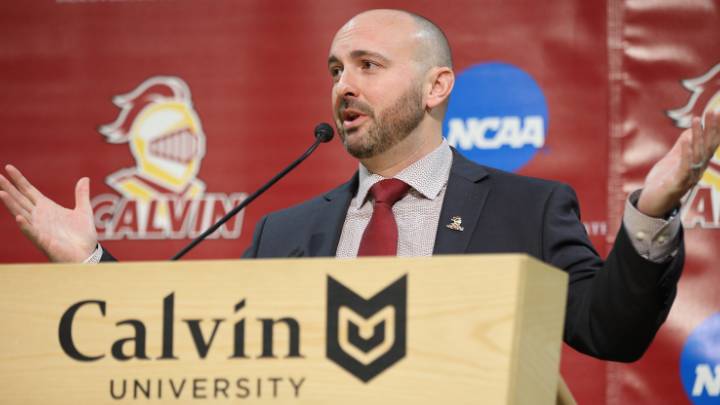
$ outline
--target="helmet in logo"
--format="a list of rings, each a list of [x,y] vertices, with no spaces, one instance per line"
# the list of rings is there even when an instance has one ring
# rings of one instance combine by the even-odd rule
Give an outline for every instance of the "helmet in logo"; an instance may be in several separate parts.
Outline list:
[[[136,161],[136,168],[120,170],[107,178],[108,184],[127,197],[145,199],[148,193],[143,193],[140,189],[152,188],[189,198],[200,196],[204,190],[204,184],[196,178],[205,150],[205,136],[202,130],[200,120],[193,108],[190,91],[186,83],[177,77],[158,76],[148,79],[131,92],[113,97],[113,103],[122,109],[119,116],[113,123],[100,127],[99,132],[105,136],[110,143],[130,143],[131,151]]]

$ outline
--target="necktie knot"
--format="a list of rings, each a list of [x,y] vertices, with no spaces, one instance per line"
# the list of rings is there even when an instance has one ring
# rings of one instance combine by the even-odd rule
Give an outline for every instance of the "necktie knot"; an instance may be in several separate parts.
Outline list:
[[[409,189],[409,185],[398,179],[393,178],[389,179],[385,179],[378,182],[370,188],[370,192],[376,203],[387,204],[391,206],[406,195]]]

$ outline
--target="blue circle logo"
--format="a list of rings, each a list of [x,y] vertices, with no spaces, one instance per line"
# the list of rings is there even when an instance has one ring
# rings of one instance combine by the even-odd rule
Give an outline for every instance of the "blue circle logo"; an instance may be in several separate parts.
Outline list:
[[[680,363],[680,372],[684,390],[694,405],[716,404],[720,403],[720,313],[716,313],[708,318],[694,330],[687,340],[681,354]]]
[[[544,146],[548,121],[548,110],[543,92],[530,75],[515,66],[504,63],[494,62],[474,65],[463,71],[457,76],[454,90],[450,98],[448,109],[442,128],[449,144],[457,149],[467,158],[478,163],[509,171],[515,171],[521,168],[531,160],[538,150]]]

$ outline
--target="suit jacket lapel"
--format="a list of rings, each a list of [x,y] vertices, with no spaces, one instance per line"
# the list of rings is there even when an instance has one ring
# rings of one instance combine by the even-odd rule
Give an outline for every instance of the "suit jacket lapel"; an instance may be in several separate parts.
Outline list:
[[[453,161],[440,215],[433,254],[454,254],[465,253],[472,236],[478,225],[478,220],[490,188],[490,182],[486,180],[488,173],[484,168],[469,161],[460,155],[457,151],[453,149]],[[454,230],[447,227],[451,221],[451,217],[461,217],[463,231]]]
[[[326,202],[320,221],[315,223],[311,232],[307,255],[311,257],[331,257],[335,256],[348,208],[358,186],[358,175],[356,173],[351,180],[327,193],[323,197]]]

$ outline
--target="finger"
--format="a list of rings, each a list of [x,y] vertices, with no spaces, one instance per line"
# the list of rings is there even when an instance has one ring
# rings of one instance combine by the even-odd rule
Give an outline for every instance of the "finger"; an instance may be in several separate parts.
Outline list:
[[[700,117],[693,117],[691,126],[692,130],[692,164],[696,165],[704,163],[705,159],[704,152],[705,151],[704,144],[703,130]],[[697,171],[702,171],[702,167],[701,169],[694,169]]]
[[[91,205],[89,195],[89,178],[83,177],[76,183],[75,194],[75,209],[83,211],[91,211]]]
[[[702,177],[708,162],[704,154],[704,149],[702,146],[703,134],[702,119],[699,117],[693,117],[691,124],[691,143],[690,164],[692,172],[691,175],[691,181],[692,185],[696,184]]]
[[[716,150],[720,144],[720,111],[709,111],[705,118],[705,129],[707,136],[708,150],[707,148],[708,155],[708,159],[712,158]]]
[[[9,180],[0,174],[0,189],[8,193],[10,197],[26,211],[31,212],[34,206],[27,197],[26,197],[21,193],[18,190]]]
[[[10,176],[13,182],[20,192],[24,195],[34,204],[36,203],[38,199],[42,197],[42,195],[22,174],[18,169],[11,165],[6,165],[5,168],[7,172]]]
[[[4,191],[0,191],[0,199],[12,215],[16,216],[20,215],[27,219],[28,222],[31,222],[31,216],[30,212],[26,210],[13,199],[8,193]]]
[[[682,133],[678,142],[680,149],[680,167],[684,173],[689,173],[689,177],[692,177],[694,173],[692,173],[693,156],[692,143],[692,133],[686,130],[686,131]]]

